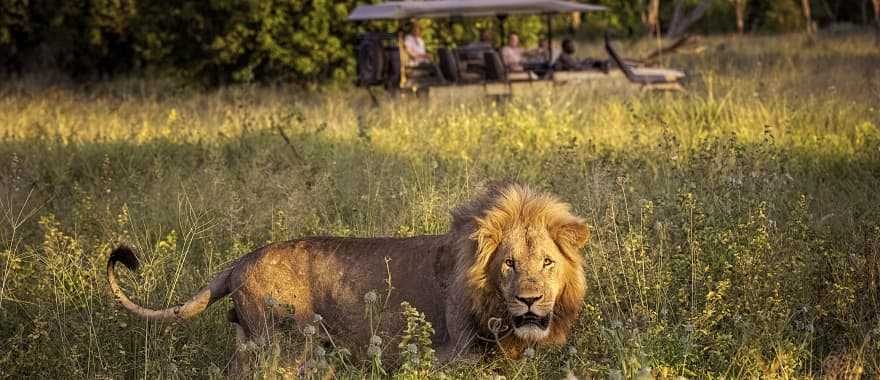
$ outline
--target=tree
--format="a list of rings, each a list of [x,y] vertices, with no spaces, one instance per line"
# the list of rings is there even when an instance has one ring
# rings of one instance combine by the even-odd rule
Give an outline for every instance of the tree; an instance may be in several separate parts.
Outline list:
[[[802,8],[806,26],[806,33],[811,36],[815,33],[816,29],[814,24],[812,20],[811,7],[811,0],[801,0]]]
[[[879,47],[880,45],[880,0],[873,0],[874,12],[874,22],[876,30],[876,42]]]
[[[659,18],[660,0],[650,0],[647,18],[647,26],[649,35],[654,36],[659,36],[661,33],[659,23]]]
[[[744,34],[745,26],[745,21],[746,11],[748,0],[734,0],[735,11],[736,17],[737,30],[740,35]]]
[[[8,71],[15,72],[20,72],[22,63],[21,52],[32,39],[33,29],[27,1],[23,0],[0,0],[0,72]]]

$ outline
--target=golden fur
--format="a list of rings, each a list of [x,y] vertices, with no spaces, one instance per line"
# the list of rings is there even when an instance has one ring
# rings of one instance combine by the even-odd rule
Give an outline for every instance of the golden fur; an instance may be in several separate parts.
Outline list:
[[[491,282],[499,279],[495,274],[499,271],[496,248],[504,239],[506,232],[525,226],[546,230],[554,239],[564,257],[561,280],[553,284],[561,287],[553,311],[555,321],[545,342],[559,344],[564,342],[573,322],[577,319],[582,308],[585,291],[585,280],[583,268],[583,256],[579,251],[589,239],[589,232],[582,219],[571,214],[569,206],[552,195],[537,193],[525,186],[514,184],[492,188],[488,193],[453,211],[452,229],[449,235],[456,249],[457,258],[452,286],[458,288],[458,292],[464,294],[470,310],[478,321],[478,332],[487,336],[491,336],[487,328],[490,318],[507,314],[503,309],[505,301],[498,296],[497,288],[500,284]],[[506,344],[519,348],[526,342],[511,338]]]
[[[517,355],[525,345],[563,343],[583,304],[585,285],[581,248],[587,243],[589,232],[583,221],[571,213],[568,205],[551,195],[535,192],[523,185],[501,184],[453,211],[451,229],[447,234],[401,238],[357,238],[312,237],[269,245],[244,256],[218,275],[189,301],[181,306],[162,310],[144,308],[129,300],[116,281],[114,263],[121,262],[133,270],[138,266],[132,250],[120,246],[108,260],[108,280],[115,295],[125,307],[138,316],[150,319],[189,319],[220,298],[231,295],[235,307],[232,313],[238,329],[246,339],[258,340],[275,330],[276,313],[293,308],[297,323],[308,324],[318,312],[337,343],[355,349],[367,346],[369,331],[363,327],[364,293],[385,287],[387,257],[394,288],[387,303],[390,307],[379,331],[392,336],[404,325],[397,305],[406,300],[424,313],[435,329],[434,343],[444,360],[465,352],[478,337],[493,337],[489,319],[497,318],[508,333],[500,336],[505,351]]]

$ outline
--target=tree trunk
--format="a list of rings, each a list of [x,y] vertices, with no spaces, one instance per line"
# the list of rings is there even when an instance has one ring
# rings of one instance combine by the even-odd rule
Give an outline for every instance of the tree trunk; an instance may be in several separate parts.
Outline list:
[[[692,10],[685,16],[683,10],[684,4],[684,0],[676,0],[673,18],[667,33],[667,38],[676,38],[682,36],[692,24],[701,19],[710,6],[712,1],[713,0],[703,0]]]
[[[880,47],[880,0],[873,0],[874,12],[874,21],[876,32],[876,44]]]
[[[804,18],[805,18],[806,27],[806,31],[808,35],[813,35],[815,32],[815,28],[812,20],[811,13],[811,0],[801,0]]]
[[[655,37],[660,36],[661,33],[659,23],[659,12],[660,0],[650,0],[649,6],[649,10],[647,18],[647,23],[648,31],[650,36]]]
[[[740,35],[744,34],[746,12],[747,0],[735,0],[735,10],[736,16],[737,30]]]

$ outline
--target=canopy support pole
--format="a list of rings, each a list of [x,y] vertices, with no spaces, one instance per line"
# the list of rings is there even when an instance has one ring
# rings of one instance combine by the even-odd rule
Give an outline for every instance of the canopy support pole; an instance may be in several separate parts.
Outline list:
[[[499,46],[505,46],[507,43],[507,37],[505,21],[506,21],[507,15],[503,14],[498,14],[497,18],[499,22],[498,26],[499,30],[499,36],[501,40],[501,45]]]

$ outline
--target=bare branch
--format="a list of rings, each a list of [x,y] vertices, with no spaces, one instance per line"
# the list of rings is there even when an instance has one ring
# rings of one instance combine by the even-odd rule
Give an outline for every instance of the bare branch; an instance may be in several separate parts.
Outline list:
[[[677,0],[672,23],[667,34],[667,38],[678,38],[693,24],[697,21],[700,20],[711,5],[711,0],[703,0],[692,10],[685,16],[683,16],[683,0]]]

